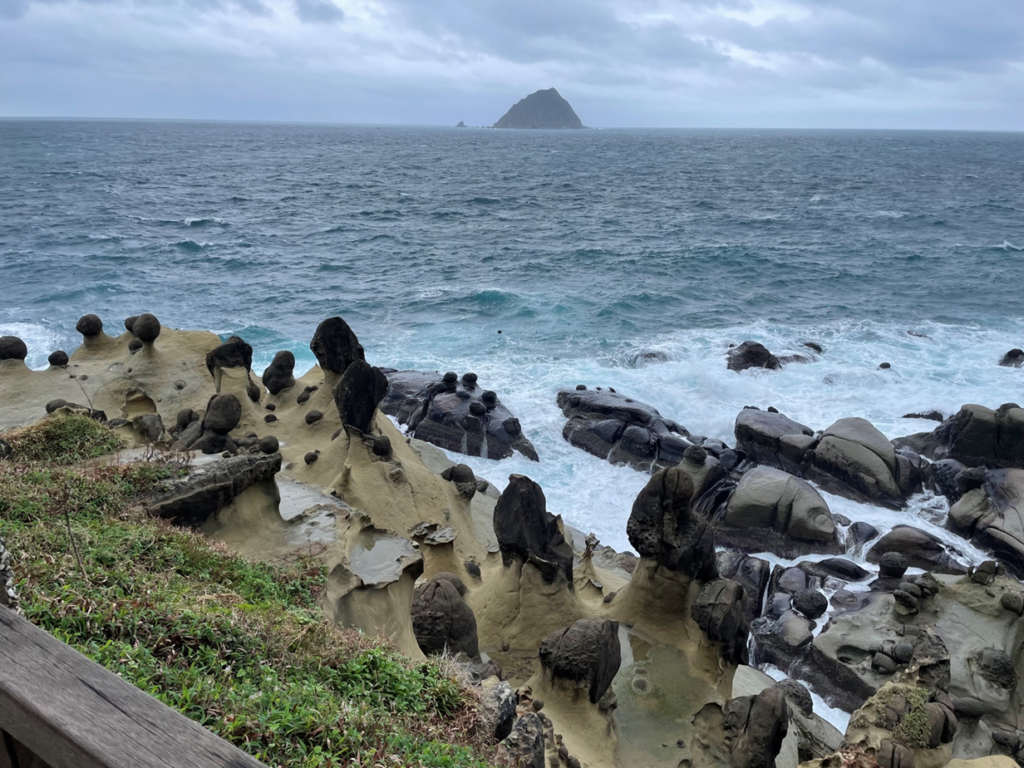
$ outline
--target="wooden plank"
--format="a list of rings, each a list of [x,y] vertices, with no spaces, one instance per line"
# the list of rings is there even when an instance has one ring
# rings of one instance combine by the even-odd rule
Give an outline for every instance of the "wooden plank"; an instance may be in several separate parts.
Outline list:
[[[259,768],[264,765],[207,730],[128,683],[11,611],[0,609],[0,726],[53,768]]]

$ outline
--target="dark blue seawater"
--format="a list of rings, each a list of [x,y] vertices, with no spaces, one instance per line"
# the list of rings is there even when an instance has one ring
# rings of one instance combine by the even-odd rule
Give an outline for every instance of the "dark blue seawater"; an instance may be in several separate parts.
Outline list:
[[[231,123],[4,120],[0,130],[0,332],[23,335],[38,366],[52,349],[76,345],[75,320],[93,311],[117,330],[124,317],[150,310],[167,325],[243,334],[264,364],[282,347],[311,365],[307,342],[319,319],[340,313],[355,327],[375,364],[478,371],[518,413],[548,463],[533,469],[570,518],[593,520],[626,513],[637,479],[563,445],[553,394],[560,385],[609,383],[655,405],[696,432],[728,438],[735,413],[743,404],[775,405],[819,428],[836,416],[867,415],[888,432],[909,431],[899,418],[905,410],[1022,398],[1021,373],[994,365],[1000,354],[1024,341],[1024,134],[905,132],[615,130],[546,132]],[[747,338],[758,338],[782,353],[811,338],[827,346],[822,360],[769,375],[726,373],[723,350]],[[623,365],[632,351],[660,348],[671,363],[635,371]],[[876,371],[882,360],[891,362],[899,378]],[[515,462],[489,471],[498,481]],[[604,533],[621,538],[618,519]]]

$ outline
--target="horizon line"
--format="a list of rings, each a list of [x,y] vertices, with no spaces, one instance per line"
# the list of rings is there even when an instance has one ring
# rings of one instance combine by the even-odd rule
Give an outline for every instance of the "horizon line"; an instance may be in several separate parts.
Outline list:
[[[351,122],[324,120],[302,120],[251,118],[139,117],[40,115],[0,115],[0,121],[16,121],[147,122],[260,124],[279,125],[342,126],[384,128],[423,128],[456,129],[456,124],[384,122]],[[1000,133],[1013,134],[1024,133],[1024,129],[990,128],[878,127],[828,127],[784,126],[689,126],[685,125],[669,126],[620,125],[614,126],[585,126],[581,129],[537,129],[495,128],[491,125],[465,125],[458,130],[468,129],[506,131],[554,131],[565,133],[594,130],[695,130],[778,131],[888,131],[911,132]]]

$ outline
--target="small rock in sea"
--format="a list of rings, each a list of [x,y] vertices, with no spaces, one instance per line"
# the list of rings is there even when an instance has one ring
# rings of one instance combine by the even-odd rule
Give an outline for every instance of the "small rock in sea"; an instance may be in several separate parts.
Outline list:
[[[887,362],[884,362],[879,365],[879,369],[882,370],[887,370],[891,369],[891,364]]]

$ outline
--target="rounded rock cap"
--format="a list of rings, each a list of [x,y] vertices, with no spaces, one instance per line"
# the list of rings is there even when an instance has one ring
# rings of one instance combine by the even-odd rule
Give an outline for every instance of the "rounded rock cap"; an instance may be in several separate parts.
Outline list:
[[[4,336],[0,338],[0,361],[11,359],[16,360],[25,360],[28,353],[27,347],[23,340],[15,336]]]
[[[132,324],[131,329],[135,336],[144,343],[152,343],[161,334],[161,325],[158,319],[154,315],[146,313],[135,318]]]
[[[883,554],[879,561],[879,572],[882,577],[898,578],[904,575],[909,566],[907,559],[902,553],[894,551],[890,551]]]
[[[51,353],[48,358],[48,362],[51,366],[60,367],[68,366],[69,361],[69,357],[67,353],[62,350],[58,350]]]
[[[86,314],[79,319],[76,325],[76,330],[87,338],[99,335],[103,329],[103,324],[101,319],[95,314]]]

